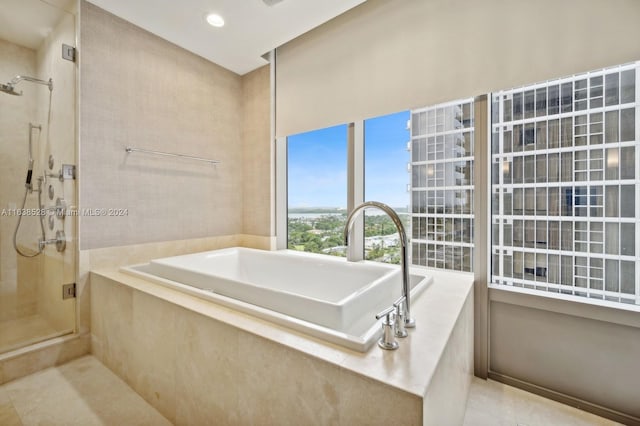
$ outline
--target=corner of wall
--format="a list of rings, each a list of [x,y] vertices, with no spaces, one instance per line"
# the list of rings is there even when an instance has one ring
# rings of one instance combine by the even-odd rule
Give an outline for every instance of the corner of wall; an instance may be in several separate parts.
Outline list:
[[[271,99],[270,66],[266,65],[242,76],[242,133],[243,197],[243,233],[258,236],[271,236],[271,205],[273,201],[272,186],[272,161],[270,137],[271,133]]]

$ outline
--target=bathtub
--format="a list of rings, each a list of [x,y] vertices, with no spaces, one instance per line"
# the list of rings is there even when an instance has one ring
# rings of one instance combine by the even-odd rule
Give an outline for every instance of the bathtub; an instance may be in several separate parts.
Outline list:
[[[361,352],[367,351],[380,335],[380,325],[374,314],[391,305],[401,294],[401,271],[397,266],[371,262],[348,262],[343,258],[285,250],[277,251],[267,251],[243,248],[230,248],[206,252],[158,259],[145,264],[123,267],[122,271],[223,305]],[[427,276],[411,274],[410,278],[412,302],[432,280]]]

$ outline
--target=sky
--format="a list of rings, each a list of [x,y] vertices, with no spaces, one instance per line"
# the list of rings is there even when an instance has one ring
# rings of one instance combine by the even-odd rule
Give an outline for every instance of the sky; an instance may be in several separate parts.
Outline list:
[[[332,127],[294,135],[288,138],[288,200],[290,208],[303,207],[347,207],[347,124]],[[365,201],[381,201],[393,207],[406,207],[409,202],[409,195],[406,190],[409,179],[407,165],[411,154],[405,149],[410,138],[405,126],[410,116],[409,110],[402,112],[365,120]]]

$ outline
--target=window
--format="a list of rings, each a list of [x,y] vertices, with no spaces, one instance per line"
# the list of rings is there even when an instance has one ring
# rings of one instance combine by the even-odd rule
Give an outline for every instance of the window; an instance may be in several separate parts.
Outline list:
[[[405,111],[370,119],[364,121],[365,177],[365,200],[385,203],[394,209],[402,221],[408,238],[412,237],[408,213],[409,195],[407,190],[408,178],[407,165],[409,161],[407,142],[409,138],[409,129],[410,111]],[[370,209],[365,211],[365,239],[364,243],[365,259],[389,263],[400,264],[400,243],[399,236],[391,219],[381,211]]]
[[[545,83],[492,94],[492,240],[492,282],[497,285],[511,286],[632,304],[640,304],[639,264],[640,254],[635,246],[640,224],[637,219],[636,194],[639,189],[637,110],[639,106],[636,87],[637,64],[630,64]]]
[[[408,252],[413,265],[472,272],[473,258],[473,184],[474,126],[473,98],[374,118],[360,122],[363,136],[360,141],[354,131],[354,148],[360,143],[364,151],[364,200],[379,201],[393,207],[403,221],[410,243]],[[287,137],[287,212],[288,248],[318,253],[344,256],[343,229],[346,219],[347,189],[347,126],[337,126]],[[365,211],[364,253],[365,259],[400,264],[399,239],[394,225],[386,215],[371,209]]]
[[[288,249],[342,256],[346,253],[342,235],[346,221],[347,189],[347,125],[333,127],[294,135],[287,138],[288,211],[287,224],[288,237],[287,243]]]
[[[490,233],[491,284],[495,286],[514,287],[640,305],[640,251],[636,243],[640,234],[637,206],[640,190],[639,101],[636,86],[637,64],[629,64],[491,94],[490,189],[486,195],[491,204]],[[483,241],[474,242],[474,99],[465,99],[353,123],[354,133],[341,126],[288,137],[288,157],[289,248],[344,256],[342,230],[346,216],[347,193],[346,170],[358,168],[347,164],[347,133],[353,134],[354,151],[364,152],[364,167],[359,182],[365,181],[363,200],[379,200],[393,207],[406,221],[411,265],[463,271],[473,271],[474,245]],[[365,222],[365,258],[397,263],[397,239],[390,220],[369,210]],[[483,187],[476,195],[485,197]]]

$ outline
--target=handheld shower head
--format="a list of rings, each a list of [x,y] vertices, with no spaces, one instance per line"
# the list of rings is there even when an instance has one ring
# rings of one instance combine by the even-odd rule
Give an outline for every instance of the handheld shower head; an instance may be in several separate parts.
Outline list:
[[[22,96],[22,92],[17,92],[15,89],[14,85],[10,84],[12,83],[8,83],[6,84],[0,84],[0,91],[16,96]]]

